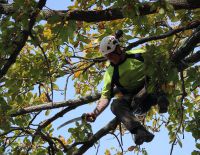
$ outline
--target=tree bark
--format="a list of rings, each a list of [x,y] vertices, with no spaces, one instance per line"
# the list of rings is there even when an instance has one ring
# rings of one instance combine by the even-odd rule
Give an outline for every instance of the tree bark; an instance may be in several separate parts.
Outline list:
[[[149,41],[163,39],[176,34],[186,30],[192,29],[197,27],[200,26],[200,21],[196,21],[196,22],[190,24],[186,26],[181,27],[174,29],[173,29],[163,34],[157,36],[153,36],[145,38],[139,40],[129,44],[125,49],[125,51],[130,50],[135,47],[141,44],[145,43]]]
[[[110,132],[108,131],[114,130],[119,122],[117,119],[118,118],[115,118],[109,122],[106,126],[101,129],[95,134],[85,143],[74,153],[72,154],[75,155],[81,155],[86,152],[89,148],[93,146],[95,142],[96,142],[104,136]]]
[[[184,60],[184,62],[189,63],[195,63],[200,61],[200,50],[198,51],[194,54]]]
[[[59,102],[51,103],[53,102],[41,104],[41,105],[32,106],[18,110],[18,111],[13,113],[12,115],[11,113],[11,117],[15,117],[16,116],[38,111],[52,109],[63,107],[74,107],[84,105],[95,101],[99,99],[100,97],[100,93],[96,93],[96,94],[88,96],[82,97],[78,99],[65,101],[63,102]]]
[[[174,54],[171,59],[173,62],[177,63],[184,59],[187,56],[192,52],[190,51],[193,51],[195,47],[199,42],[200,44],[200,26],[198,26],[194,32],[184,43]]]
[[[120,19],[125,18],[124,14],[123,13],[123,8],[109,8],[109,9],[93,11],[77,10],[72,10],[74,11],[68,10],[45,10],[41,11],[41,15],[47,20],[49,18],[50,18],[55,15],[59,15],[63,20],[72,20],[90,22],[95,22],[108,21]],[[200,8],[200,1],[194,0],[169,0],[169,4],[171,4],[174,8],[175,10],[186,9],[192,10],[193,9]],[[142,16],[150,14],[157,13],[159,9],[157,8],[152,9],[152,7],[151,7],[154,2],[150,2],[148,3],[143,3],[143,5],[139,8],[139,12],[140,16]],[[0,14],[4,14],[9,15],[16,11],[13,9],[12,4],[0,4]]]

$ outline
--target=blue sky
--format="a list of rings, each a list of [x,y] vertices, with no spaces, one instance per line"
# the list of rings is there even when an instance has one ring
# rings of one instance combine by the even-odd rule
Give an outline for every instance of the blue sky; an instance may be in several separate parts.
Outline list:
[[[146,148],[146,151],[147,149],[149,155],[168,155],[170,154],[171,144],[169,144],[168,132],[167,131],[164,126],[159,133],[155,133],[155,137],[153,141],[150,143],[146,143],[141,146],[141,148]],[[63,135],[67,138],[67,137],[69,137],[67,129],[72,126],[74,125],[70,125],[65,127],[58,130],[56,128],[61,124],[67,120],[80,116],[83,113],[87,112],[91,112],[95,107],[95,102],[94,104],[82,106],[65,115],[61,118],[54,122],[53,126],[55,126],[55,128],[54,136]],[[178,144],[174,147],[173,155],[189,155],[195,148],[195,142],[190,133],[185,132],[184,137],[184,139],[181,138],[183,142],[183,148],[180,148]],[[114,116],[110,110],[109,106],[97,119],[93,124],[92,122],[92,126],[94,133],[107,124]],[[101,139],[100,143],[100,147],[98,153],[98,155],[103,155],[106,149],[110,149],[113,147],[120,149],[116,139],[111,135],[108,135]],[[69,6],[69,0],[47,0],[47,2],[46,6],[52,9],[59,10],[67,10],[67,6]],[[130,134],[127,134],[123,139],[124,146],[124,150],[126,150],[129,146],[134,145],[135,145],[132,139]],[[73,82],[70,80],[68,87],[68,90],[70,90],[70,94],[67,94],[67,98],[75,99],[75,94],[73,86]],[[55,101],[63,101],[65,97],[58,93],[55,93],[54,96]],[[62,78],[57,81],[57,84],[62,88],[60,89],[64,88],[65,80],[65,78]],[[91,155],[96,154],[94,147],[85,153],[85,155]],[[125,154],[128,155],[133,155],[133,152],[129,152]],[[51,115],[55,114],[55,111],[52,111]],[[113,154],[117,152],[113,150]]]

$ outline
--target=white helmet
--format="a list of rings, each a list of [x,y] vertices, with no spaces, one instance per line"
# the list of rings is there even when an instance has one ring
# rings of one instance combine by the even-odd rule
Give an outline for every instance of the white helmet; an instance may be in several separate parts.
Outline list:
[[[116,36],[107,36],[103,38],[100,44],[100,50],[104,56],[105,55],[108,54],[114,51],[117,45],[119,45],[119,41],[114,37]]]

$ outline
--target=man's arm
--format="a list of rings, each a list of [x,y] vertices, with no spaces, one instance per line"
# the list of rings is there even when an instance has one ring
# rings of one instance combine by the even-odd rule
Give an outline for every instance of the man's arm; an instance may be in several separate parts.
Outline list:
[[[93,111],[92,113],[87,113],[86,116],[86,120],[90,122],[94,122],[96,119],[96,117],[102,113],[108,105],[110,100],[108,99],[101,98],[98,102],[97,106],[96,107]]]
[[[101,93],[101,97],[97,104],[96,108],[92,111],[94,112],[88,113],[86,115],[86,120],[90,122],[94,122],[97,116],[100,115],[101,111],[102,113],[103,111],[108,105],[110,101],[111,97],[111,89],[112,85],[111,85],[113,70],[113,68],[108,68],[105,73],[104,76],[103,80],[104,82],[103,88]]]

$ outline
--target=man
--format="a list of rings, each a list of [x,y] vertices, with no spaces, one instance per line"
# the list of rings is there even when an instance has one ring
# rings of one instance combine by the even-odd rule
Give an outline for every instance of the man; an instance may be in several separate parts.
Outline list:
[[[111,110],[113,113],[124,125],[132,134],[135,134],[135,143],[140,146],[144,142],[148,142],[153,141],[154,135],[147,130],[141,124],[138,120],[133,114],[133,112],[144,113],[148,111],[151,107],[151,106],[156,104],[158,98],[154,94],[150,94],[144,93],[145,98],[141,99],[142,100],[137,100],[137,94],[145,90],[147,79],[144,74],[144,68],[143,57],[139,54],[130,54],[136,51],[131,51],[123,52],[120,47],[118,39],[114,36],[108,36],[103,38],[100,44],[100,50],[105,57],[110,61],[110,65],[107,70],[104,76],[104,84],[101,96],[97,106],[92,113],[86,114],[86,120],[90,122],[95,121],[96,117],[107,107],[110,101],[113,96],[113,88],[115,85],[122,95],[118,98],[114,99],[111,105]],[[167,112],[168,102],[165,104],[159,104],[160,109],[160,113]],[[141,52],[140,48],[137,52]],[[135,99],[132,97],[136,95]],[[160,99],[163,101],[163,98]]]

